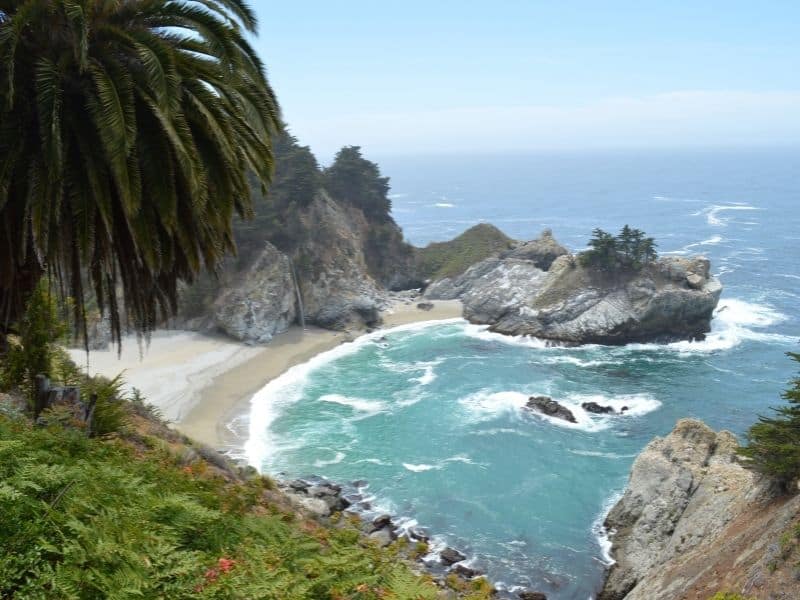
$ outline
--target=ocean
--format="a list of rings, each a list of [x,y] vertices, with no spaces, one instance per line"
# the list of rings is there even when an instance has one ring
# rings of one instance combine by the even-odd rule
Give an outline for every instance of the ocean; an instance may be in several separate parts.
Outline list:
[[[624,488],[634,456],[655,436],[667,434],[681,417],[695,417],[742,435],[760,414],[781,403],[780,395],[797,368],[784,354],[800,350],[800,249],[800,150],[702,151],[610,152],[448,157],[387,157],[379,161],[384,174],[391,177],[394,216],[415,245],[451,238],[477,222],[491,222],[515,239],[533,239],[546,227],[567,247],[580,251],[596,226],[616,233],[626,223],[655,237],[662,255],[706,254],[725,288],[706,341],[605,347],[553,348],[533,339],[501,336],[459,320],[380,331],[320,355],[271,382],[253,398],[247,455],[266,472],[296,476],[316,474],[341,482],[364,478],[374,509],[402,516],[406,525],[419,524],[434,532],[434,549],[449,544],[461,550],[508,594],[525,587],[542,591],[555,600],[588,599],[597,589],[609,560],[608,543],[601,526],[603,516]],[[550,395],[574,411],[579,422],[571,424],[528,413],[520,408],[532,394]],[[586,414],[579,404],[591,400],[629,409],[623,417]]]

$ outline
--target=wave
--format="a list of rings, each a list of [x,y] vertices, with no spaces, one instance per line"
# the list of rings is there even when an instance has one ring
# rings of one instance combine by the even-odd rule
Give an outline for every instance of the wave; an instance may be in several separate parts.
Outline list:
[[[338,394],[327,394],[319,398],[320,401],[336,404],[349,407],[357,411],[371,415],[386,411],[388,407],[385,403],[381,401],[349,397]]]
[[[433,207],[440,208],[454,208],[456,205],[452,203],[443,202],[439,202],[434,204]]]
[[[248,439],[244,445],[244,454],[249,464],[260,470],[264,468],[266,459],[277,455],[274,438],[270,435],[270,427],[286,407],[301,399],[306,383],[313,372],[340,358],[354,354],[367,344],[374,343],[382,338],[396,333],[421,331],[429,327],[464,322],[460,317],[451,319],[426,321],[407,324],[388,329],[377,330],[315,356],[308,361],[291,367],[280,376],[268,383],[251,397],[250,406]]]
[[[434,364],[423,364],[424,372],[420,377],[412,378],[409,380],[415,382],[423,386],[430,384],[438,377],[434,370]]]
[[[463,333],[469,337],[484,341],[495,342],[500,342],[506,344],[540,349],[553,348],[559,348],[545,340],[529,336],[513,336],[489,331],[489,325],[478,325],[464,322]]]
[[[712,205],[694,214],[696,216],[705,215],[709,225],[719,227],[726,227],[730,222],[733,217],[725,217],[720,214],[731,211],[749,211],[762,210],[758,207],[756,207],[743,203],[732,203],[724,205]]]
[[[795,338],[776,333],[755,331],[751,328],[759,329],[768,327],[785,320],[786,316],[768,305],[749,302],[737,299],[726,299],[721,301],[715,312],[710,332],[703,341],[682,341],[669,344],[664,347],[682,353],[705,353],[722,351],[731,349],[746,341],[755,341],[769,343],[787,344],[796,342]],[[663,348],[656,345],[644,344],[636,347]]]
[[[470,457],[463,455],[457,455],[452,457],[444,459],[433,464],[426,464],[402,463],[403,467],[409,471],[414,472],[424,472],[434,470],[443,470],[450,463],[460,463],[478,466],[485,468],[483,464],[474,462]]]
[[[616,492],[604,502],[600,512],[593,523],[591,528],[600,549],[600,559],[608,568],[616,563],[611,554],[612,544],[610,537],[616,532],[612,530],[610,532],[604,525],[606,517],[615,504],[622,498],[624,492]]]
[[[314,466],[317,468],[321,468],[327,466],[338,464],[342,462],[346,456],[346,454],[342,452],[336,452],[334,458],[329,460],[322,460],[322,459],[314,461]]]
[[[573,394],[556,400],[571,411],[576,419],[575,424],[531,410],[523,410],[532,394],[513,391],[492,392],[485,389],[462,398],[458,401],[474,421],[489,421],[508,415],[517,418],[528,416],[539,418],[557,426],[589,432],[601,431],[609,428],[618,420],[645,415],[658,409],[662,405],[659,401],[645,394],[623,395],[611,397],[600,395],[591,395]],[[613,407],[617,414],[607,415],[599,415],[588,412],[582,408],[581,404],[586,402],[595,402],[600,405]],[[625,412],[621,412],[623,408],[627,408]]]

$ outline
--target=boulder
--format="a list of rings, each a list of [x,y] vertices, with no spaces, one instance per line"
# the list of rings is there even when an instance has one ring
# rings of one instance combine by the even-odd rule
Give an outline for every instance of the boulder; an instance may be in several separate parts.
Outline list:
[[[547,597],[545,593],[534,591],[526,591],[518,592],[518,597],[522,600],[547,600]]]
[[[379,547],[384,547],[390,545],[395,538],[390,528],[384,528],[373,532],[368,535],[369,539],[375,541]]]
[[[502,254],[501,258],[507,258],[525,260],[532,262],[534,266],[541,270],[545,271],[549,270],[552,264],[558,257],[569,254],[569,251],[555,240],[550,229],[545,229],[538,239],[518,244],[516,247]]]
[[[526,404],[526,408],[554,418],[558,418],[571,423],[576,423],[577,421],[574,415],[570,410],[551,398],[544,396],[535,396],[530,398]]]
[[[410,538],[419,541],[424,542],[428,542],[430,539],[430,535],[429,531],[425,528],[421,527],[411,527],[408,531]]]
[[[581,406],[585,411],[596,414],[611,414],[616,413],[612,406],[604,406],[592,401],[582,403]],[[623,407],[626,409],[628,407]]]
[[[386,514],[382,514],[374,518],[371,523],[373,531],[388,527],[390,527],[392,520],[391,515]]]
[[[454,565],[450,571],[465,579],[471,579],[478,576],[482,574],[482,572],[478,570],[464,565],[459,563]]]
[[[440,559],[443,564],[447,565],[451,565],[466,559],[466,556],[457,550],[451,547],[446,547],[440,554]]]
[[[422,302],[417,304],[417,308],[424,311],[429,311],[433,309],[434,308],[434,304],[430,302]]]

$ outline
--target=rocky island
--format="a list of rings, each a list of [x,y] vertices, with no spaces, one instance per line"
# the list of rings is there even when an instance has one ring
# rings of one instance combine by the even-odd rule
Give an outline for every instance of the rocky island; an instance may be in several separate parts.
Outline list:
[[[464,316],[471,322],[490,325],[492,331],[512,335],[526,335],[558,342],[579,344],[592,343],[615,345],[636,342],[664,342],[700,339],[710,330],[710,322],[722,290],[719,280],[711,275],[709,261],[703,257],[689,258],[669,257],[655,260],[636,269],[603,270],[585,264],[559,244],[548,229],[539,239],[519,244],[513,249],[477,263],[458,276],[433,282],[425,292],[429,299],[461,299],[464,304]]]

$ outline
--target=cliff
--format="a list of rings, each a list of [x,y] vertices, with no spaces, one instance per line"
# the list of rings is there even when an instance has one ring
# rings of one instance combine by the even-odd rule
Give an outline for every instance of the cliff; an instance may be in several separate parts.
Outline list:
[[[475,323],[489,324],[491,330],[510,335],[527,335],[567,343],[625,344],[630,342],[667,341],[700,338],[710,329],[710,322],[722,290],[721,283],[709,273],[709,260],[702,258],[663,258],[637,269],[624,269],[611,272],[584,265],[553,239],[552,234],[548,230],[538,239],[516,246],[513,250],[477,263],[458,277],[441,279],[429,287],[425,294],[432,299],[460,298],[464,303],[464,317]]]
[[[605,526],[611,532],[613,564],[598,600],[651,600],[706,599],[720,591],[736,592],[760,600],[795,600],[800,589],[800,496],[778,496],[770,485],[742,466],[736,455],[737,442],[734,435],[727,431],[715,432],[699,421],[684,418],[669,435],[652,441],[636,459],[624,494],[607,516]]]

